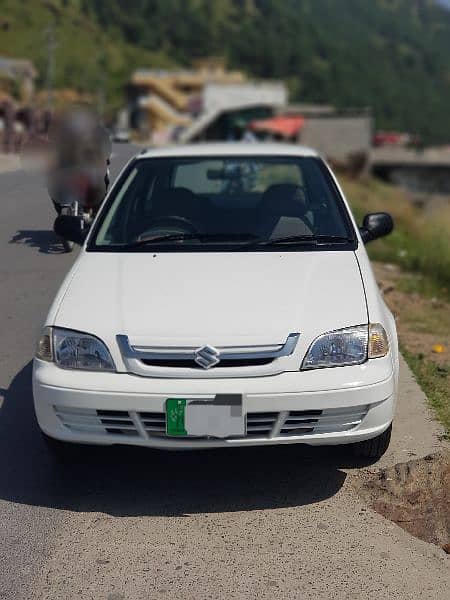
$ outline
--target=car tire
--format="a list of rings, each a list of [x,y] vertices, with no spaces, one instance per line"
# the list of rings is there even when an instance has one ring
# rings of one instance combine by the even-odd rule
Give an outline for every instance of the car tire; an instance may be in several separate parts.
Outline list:
[[[382,457],[389,447],[392,429],[392,424],[383,433],[374,438],[353,444],[352,446],[353,454],[357,457],[369,459],[378,459]]]

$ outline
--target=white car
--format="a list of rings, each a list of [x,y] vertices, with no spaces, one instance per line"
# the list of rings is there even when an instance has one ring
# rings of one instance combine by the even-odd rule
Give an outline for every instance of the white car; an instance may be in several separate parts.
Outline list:
[[[38,343],[33,372],[34,403],[38,422],[48,442],[61,449],[68,443],[137,445],[157,448],[183,449],[300,443],[314,445],[350,444],[360,456],[379,458],[388,447],[396,399],[399,363],[395,323],[378,290],[363,243],[392,231],[392,218],[383,212],[366,216],[362,228],[356,225],[342,191],[326,163],[312,150],[293,145],[227,143],[146,150],[129,162],[110,191],[87,237],[80,218],[61,215],[54,224],[56,233],[83,245],[80,254],[54,300]]]

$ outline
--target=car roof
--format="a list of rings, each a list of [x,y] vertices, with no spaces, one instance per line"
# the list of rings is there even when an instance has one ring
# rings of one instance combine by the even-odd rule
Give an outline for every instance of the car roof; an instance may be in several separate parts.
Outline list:
[[[294,144],[270,143],[256,143],[228,142],[226,143],[203,143],[171,146],[147,149],[143,150],[136,158],[138,159],[149,158],[180,157],[184,158],[197,156],[202,157],[225,156],[271,156],[276,157],[280,156],[299,157],[318,157],[317,152],[309,148]]]

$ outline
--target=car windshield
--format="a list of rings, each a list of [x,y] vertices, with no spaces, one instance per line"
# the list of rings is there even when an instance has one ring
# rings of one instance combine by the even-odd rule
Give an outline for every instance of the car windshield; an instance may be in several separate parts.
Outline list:
[[[219,156],[200,158],[140,158],[135,160],[122,175],[102,210],[88,245],[88,250],[124,252],[133,251],[213,251],[224,250],[267,251],[283,249],[291,251],[313,248],[351,249],[355,243],[355,235],[347,212],[337,189],[326,167],[319,158],[309,157]]]

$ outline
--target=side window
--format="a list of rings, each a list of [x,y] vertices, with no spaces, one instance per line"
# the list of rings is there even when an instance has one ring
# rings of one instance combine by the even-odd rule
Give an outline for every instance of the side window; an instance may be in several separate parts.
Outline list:
[[[130,214],[134,207],[135,203],[135,192],[139,178],[138,175],[138,169],[134,168],[129,174],[122,187],[115,198],[98,232],[96,243],[99,245],[106,245],[113,242],[118,236],[121,241],[122,234],[124,236],[130,218]]]
[[[326,235],[347,235],[346,226],[342,218],[339,206],[336,200],[336,196],[331,183],[327,180],[321,167],[318,159],[312,158],[305,158],[304,165],[306,183],[305,187],[309,198],[310,211],[308,215],[315,228],[316,232]]]

